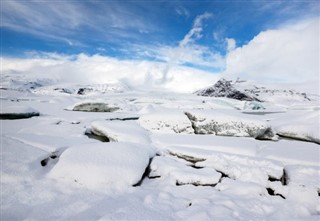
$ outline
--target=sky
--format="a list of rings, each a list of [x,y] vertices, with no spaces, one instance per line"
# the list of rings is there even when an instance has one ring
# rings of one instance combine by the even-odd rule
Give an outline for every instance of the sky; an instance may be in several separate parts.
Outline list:
[[[271,83],[276,82],[297,84],[302,80],[312,85],[313,91],[319,88],[319,30],[320,4],[318,0],[288,0],[216,1],[188,0],[184,1],[136,0],[100,1],[72,0],[32,1],[1,0],[1,54],[3,71],[13,70],[23,72],[43,74],[43,68],[52,75],[57,75],[57,71],[66,73],[57,77],[71,81],[76,78],[85,81],[89,78],[98,82],[114,80],[119,80],[134,85],[165,85],[169,88],[181,87],[181,91],[191,90],[210,84],[221,77],[234,78],[238,77],[254,81]]]

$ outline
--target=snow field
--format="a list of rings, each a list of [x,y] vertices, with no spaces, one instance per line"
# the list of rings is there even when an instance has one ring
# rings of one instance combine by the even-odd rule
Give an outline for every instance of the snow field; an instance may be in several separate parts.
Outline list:
[[[253,125],[252,130],[271,125],[273,130],[279,125],[300,116],[299,124],[304,122],[304,117],[313,116],[314,108],[290,109],[286,112],[261,115],[249,115],[241,113],[242,102],[221,98],[217,99],[173,94],[154,93],[147,96],[143,93],[125,93],[121,94],[106,94],[90,97],[89,101],[115,104],[122,108],[115,112],[88,112],[66,111],[65,107],[78,103],[83,103],[84,98],[77,95],[59,96],[26,94],[19,105],[29,106],[39,111],[42,116],[12,121],[3,120],[1,134],[1,155],[2,219],[7,220],[100,220],[318,220],[320,216],[319,195],[319,145],[315,143],[284,139],[274,140],[257,140],[252,137],[235,137],[249,134],[245,128]],[[206,122],[219,121],[231,127],[220,126],[226,131],[230,129],[232,136],[196,135],[192,123],[184,113],[188,111]],[[87,130],[108,137],[111,142],[105,143],[89,138],[84,134]],[[302,131],[313,131],[317,126],[313,117]],[[49,157],[48,165],[43,166],[40,162]],[[237,126],[242,119],[247,119],[241,128]],[[139,120],[122,120],[133,116]],[[12,106],[18,103],[9,101],[7,105]],[[50,159],[56,153],[56,159]]]

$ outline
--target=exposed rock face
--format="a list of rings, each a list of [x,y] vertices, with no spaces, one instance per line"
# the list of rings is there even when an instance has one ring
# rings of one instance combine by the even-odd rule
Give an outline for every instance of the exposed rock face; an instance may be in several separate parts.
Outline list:
[[[83,103],[75,105],[72,110],[75,111],[95,112],[113,112],[120,109],[117,107],[109,107],[108,104],[96,102],[97,103],[91,102],[86,102],[88,103]]]
[[[212,86],[208,88],[194,92],[198,95],[201,96],[220,97],[225,97],[239,100],[243,101],[260,101],[260,100],[253,96],[251,96],[236,89],[231,83],[231,81],[228,81],[223,78],[222,78]]]
[[[186,116],[188,117],[192,124],[195,134],[212,134],[222,136],[252,137],[261,140],[274,140],[274,134],[270,126],[267,122],[241,117],[237,117],[217,112],[218,111],[207,112],[193,111],[191,112],[185,112]]]

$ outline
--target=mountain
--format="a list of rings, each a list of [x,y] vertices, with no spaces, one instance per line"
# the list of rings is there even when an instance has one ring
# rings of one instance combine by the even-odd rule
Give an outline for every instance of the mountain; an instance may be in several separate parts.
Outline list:
[[[309,101],[311,100],[309,96],[305,93],[303,93],[288,89],[273,89],[267,88],[263,86],[259,86],[252,84],[247,81],[242,80],[238,80],[234,81],[222,78],[211,86],[201,90],[194,92],[197,96],[221,97],[225,97],[243,101],[258,101],[262,102],[265,101],[272,102],[276,101],[277,102],[288,101],[292,102]]]
[[[212,86],[209,87],[201,90],[196,91],[195,94],[199,95],[200,96],[219,97],[224,97],[245,101],[260,101],[259,99],[254,96],[248,94],[241,91],[237,89],[232,85],[232,81],[229,81],[223,78],[222,78]]]

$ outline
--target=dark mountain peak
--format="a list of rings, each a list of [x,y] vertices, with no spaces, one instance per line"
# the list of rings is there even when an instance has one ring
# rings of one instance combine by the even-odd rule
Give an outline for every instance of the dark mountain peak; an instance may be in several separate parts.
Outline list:
[[[217,81],[214,85],[205,89],[194,92],[199,96],[219,97],[225,97],[239,100],[252,101],[261,101],[255,97],[249,95],[236,89],[232,84],[232,81],[221,78],[221,79]]]

